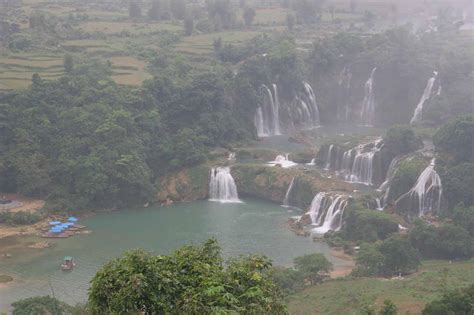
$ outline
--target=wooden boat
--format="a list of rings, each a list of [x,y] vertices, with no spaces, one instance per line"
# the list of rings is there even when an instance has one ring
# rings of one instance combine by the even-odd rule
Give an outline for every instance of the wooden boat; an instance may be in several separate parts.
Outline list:
[[[64,271],[69,271],[73,269],[75,265],[75,264],[72,257],[70,256],[66,256],[65,258],[64,256],[63,263],[61,265],[61,269]]]

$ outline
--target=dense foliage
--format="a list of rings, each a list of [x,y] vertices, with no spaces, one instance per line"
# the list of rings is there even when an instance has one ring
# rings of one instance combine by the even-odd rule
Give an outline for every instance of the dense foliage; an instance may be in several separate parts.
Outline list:
[[[410,244],[409,240],[404,237],[398,236],[393,236],[381,242],[372,244],[363,244],[360,249],[356,257],[356,267],[353,272],[353,275],[358,276],[375,276],[380,275],[387,276],[402,275],[411,273],[417,270],[420,263],[418,251]]]
[[[372,242],[385,239],[392,234],[398,232],[398,224],[390,214],[374,210],[354,209],[349,209],[344,222],[343,228],[340,234],[347,240]]]
[[[41,220],[41,215],[37,213],[34,213],[22,211],[18,211],[16,212],[0,212],[0,224],[15,225],[28,225],[33,224]]]
[[[389,152],[394,156],[408,153],[416,150],[422,147],[422,140],[416,136],[414,132],[411,128],[404,126],[394,126],[389,129],[386,134],[383,138],[384,144],[384,149],[388,149]]]
[[[37,78],[30,90],[3,95],[0,100],[0,190],[21,192],[26,195],[47,198],[50,207],[66,208],[113,207],[146,201],[152,195],[155,177],[173,169],[198,163],[206,159],[207,153],[212,146],[226,146],[227,142],[253,138],[252,120],[239,104],[252,98],[252,90],[246,87],[244,80],[240,80],[235,88],[243,94],[233,101],[228,97],[235,92],[225,83],[232,80],[225,72],[202,73],[175,84],[169,76],[152,80],[143,88],[136,89],[119,87],[109,79],[107,66],[93,64],[74,68],[74,73],[55,82],[47,82]]]
[[[15,315],[41,315],[48,314],[55,315],[72,314],[72,308],[56,299],[49,296],[43,296],[41,297],[35,297],[23,299],[13,303],[12,305],[13,309],[12,314]]]
[[[185,246],[169,256],[154,256],[142,251],[131,251],[123,257],[110,262],[97,272],[92,281],[89,296],[90,311],[94,314],[117,313],[133,313],[142,312],[146,314],[208,314],[212,313],[279,314],[286,313],[279,290],[266,271],[272,266],[266,257],[250,256],[230,260],[227,265],[223,264],[219,247],[215,241],[209,240],[201,246]]]
[[[452,291],[446,293],[439,299],[431,302],[427,304],[422,312],[423,315],[462,314],[472,314],[474,311],[474,284],[464,289]]]

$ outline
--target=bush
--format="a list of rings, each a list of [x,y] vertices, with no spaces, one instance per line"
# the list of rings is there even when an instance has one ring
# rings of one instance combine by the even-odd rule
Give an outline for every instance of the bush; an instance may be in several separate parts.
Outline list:
[[[64,303],[59,301],[56,299],[49,296],[43,296],[41,297],[35,297],[23,299],[13,303],[12,304],[13,309],[12,314],[15,315],[42,315],[47,314],[56,315],[71,314],[71,307]]]
[[[300,272],[291,268],[279,268],[277,267],[272,269],[271,274],[273,280],[275,284],[279,286],[282,290],[282,292],[286,295],[292,294],[301,290],[305,287],[303,274]]]
[[[348,214],[345,221],[342,232],[346,239],[349,239],[355,241],[361,241],[372,242],[385,239],[392,234],[398,232],[398,223],[388,214],[383,212],[372,210],[358,210],[352,209]]]
[[[422,140],[416,136],[414,132],[410,127],[404,126],[394,126],[396,127],[391,127],[383,138],[384,148],[395,156],[408,153],[416,150],[422,147]]]
[[[312,284],[321,283],[325,278],[329,276],[329,271],[333,269],[332,263],[328,261],[326,257],[322,254],[311,254],[298,257],[294,259],[295,269],[303,274],[304,278],[308,280]]]
[[[455,224],[462,227],[467,231],[470,233],[471,237],[474,237],[474,207],[465,207],[457,206],[453,211],[451,216],[454,223]]]
[[[0,223],[6,224],[9,225],[30,225],[36,223],[41,220],[42,216],[40,214],[21,211],[17,212],[0,212]]]
[[[473,314],[474,310],[474,283],[472,285],[464,289],[452,291],[444,294],[440,299],[431,302],[427,304],[422,312],[423,315],[433,315],[456,314],[462,315],[467,314]]]
[[[416,182],[423,169],[427,166],[427,162],[423,159],[419,158],[414,158],[414,159],[401,162],[396,172],[395,173],[391,183],[390,188],[388,199],[391,201],[395,201],[396,200],[405,193],[409,191]]]
[[[461,203],[467,206],[474,206],[474,195],[472,192],[474,185],[474,163],[463,163],[453,167],[447,167],[446,172],[440,172],[441,179],[443,184],[443,194],[451,207],[459,203]]]
[[[433,140],[437,150],[447,154],[453,159],[453,163],[456,164],[464,162],[469,162],[474,163],[474,155],[472,154],[474,151],[474,115],[468,115],[466,116],[462,116],[442,126],[434,135]]]

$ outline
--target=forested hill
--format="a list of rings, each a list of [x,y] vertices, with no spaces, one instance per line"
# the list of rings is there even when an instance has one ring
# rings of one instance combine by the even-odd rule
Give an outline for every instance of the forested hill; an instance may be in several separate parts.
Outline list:
[[[205,159],[209,147],[225,146],[227,142],[253,138],[252,120],[244,110],[248,100],[228,97],[233,93],[229,78],[225,72],[204,72],[176,85],[171,78],[150,80],[143,88],[118,87],[108,76],[108,67],[97,63],[80,66],[72,73],[56,81],[45,81],[35,75],[31,89],[0,96],[0,151],[0,186],[2,191],[17,191],[26,195],[47,198],[51,202],[51,207],[68,208],[103,207],[109,208],[131,203],[145,202],[150,199],[155,178],[169,170],[200,162]]]

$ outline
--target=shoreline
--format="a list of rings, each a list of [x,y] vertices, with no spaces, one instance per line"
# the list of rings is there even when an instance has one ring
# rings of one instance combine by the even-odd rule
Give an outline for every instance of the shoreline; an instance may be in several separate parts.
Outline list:
[[[355,267],[355,261],[353,257],[343,252],[343,251],[339,249],[331,248],[330,253],[331,256],[336,258],[342,260],[344,263],[338,266],[333,267],[335,268],[330,273],[330,278],[333,279],[339,278],[341,277],[345,277],[351,274],[351,273]]]

